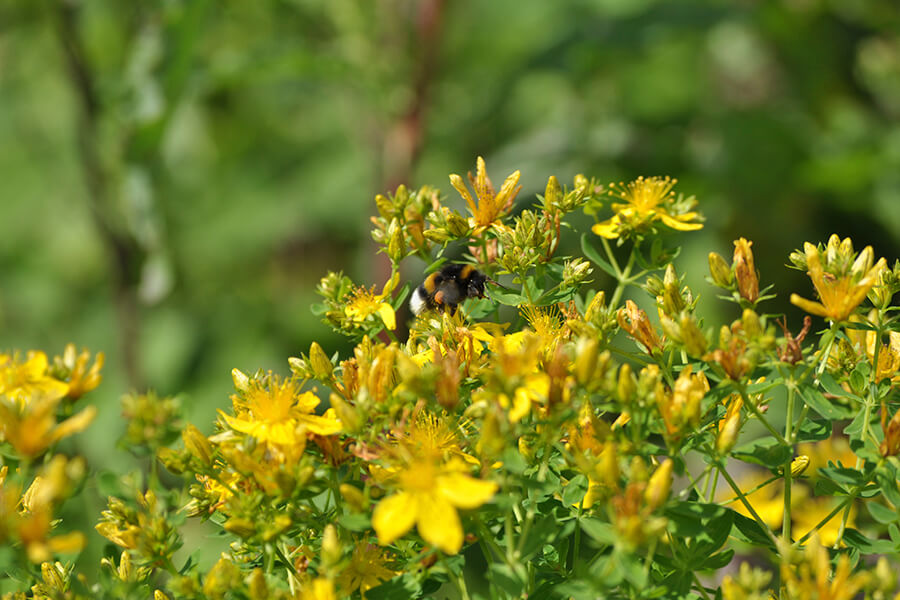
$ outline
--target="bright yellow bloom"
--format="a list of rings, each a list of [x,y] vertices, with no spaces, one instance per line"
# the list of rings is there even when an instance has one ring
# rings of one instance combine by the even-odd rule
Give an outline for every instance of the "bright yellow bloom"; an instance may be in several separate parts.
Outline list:
[[[104,364],[105,357],[102,352],[98,352],[95,357],[94,362],[88,370],[87,365],[90,359],[90,352],[85,349],[76,354],[75,344],[68,344],[64,350],[63,357],[55,357],[55,364],[66,372],[69,386],[67,396],[73,399],[77,399],[97,387],[103,381],[100,372]]]
[[[254,379],[247,382],[245,391],[241,394],[232,396],[234,417],[219,412],[229,427],[239,432],[253,436],[262,442],[284,445],[294,445],[300,443],[304,436],[299,434],[304,431],[323,436],[332,435],[341,431],[341,424],[331,408],[324,415],[318,416],[312,413],[320,402],[319,398],[311,392],[300,393],[298,381],[292,379],[280,380],[279,376],[270,374],[264,381]],[[246,379],[246,375],[235,369],[236,385]]]
[[[24,363],[20,363],[17,356],[12,356],[5,354],[0,354],[0,397],[4,396],[21,406],[25,404],[32,398],[39,397],[54,402],[65,396],[69,390],[69,385],[51,377],[48,373],[48,360],[46,354],[41,351],[30,351]]]
[[[15,402],[11,403],[0,395],[0,439],[9,442],[21,456],[35,457],[61,439],[84,430],[96,416],[97,410],[95,406],[89,406],[64,421],[57,423],[56,410],[62,396],[57,396],[58,390],[52,395],[41,395],[31,396],[29,401],[22,405]]]
[[[346,316],[354,323],[362,323],[374,314],[378,314],[386,327],[390,330],[396,329],[396,319],[394,310],[391,304],[385,300],[390,298],[392,292],[399,280],[399,273],[395,272],[384,286],[381,294],[375,294],[374,287],[367,289],[361,286],[353,293],[353,297],[346,306],[344,310]]]
[[[476,175],[468,174],[468,178],[475,192],[477,205],[460,175],[450,174],[450,182],[466,202],[473,216],[469,223],[476,228],[476,233],[492,224],[509,211],[517,194],[522,189],[518,184],[521,173],[517,170],[506,178],[499,192],[495,192],[493,185],[487,175],[484,159],[479,156],[476,162]]]
[[[808,242],[804,244],[804,248],[807,270],[821,302],[813,302],[793,293],[790,298],[791,303],[811,314],[818,315],[837,322],[846,320],[865,298],[870,289],[880,281],[881,273],[886,266],[886,260],[882,258],[872,266],[873,254],[871,246],[867,246],[850,265],[849,258],[852,254],[852,246],[849,237],[842,241],[836,235],[832,235],[825,250],[821,251],[814,245]],[[823,258],[829,261],[823,266]]]
[[[678,181],[668,177],[641,177],[627,184],[610,184],[610,194],[625,201],[625,204],[613,203],[612,208],[615,213],[613,217],[603,222],[594,225],[592,230],[595,234],[613,240],[629,230],[639,230],[647,227],[658,220],[668,227],[680,231],[700,230],[703,225],[694,221],[700,216],[697,212],[687,210],[691,206],[676,201],[675,195],[672,189]]]
[[[420,537],[448,554],[456,554],[463,545],[463,530],[457,509],[472,509],[477,508],[492,498],[497,489],[495,483],[474,478],[466,474],[461,463],[441,465],[430,459],[418,459],[398,474],[398,483],[400,491],[381,501],[375,509],[372,522],[381,545],[389,544],[405,534],[416,524]]]
[[[302,586],[299,596],[299,600],[337,600],[338,597],[335,592],[333,581],[322,577],[319,577]]]
[[[0,470],[0,544],[7,544],[10,537],[24,547],[29,560],[38,563],[50,560],[54,553],[72,553],[80,551],[87,540],[82,532],[74,532],[55,536],[51,535],[55,522],[53,510],[69,494],[74,479],[82,476],[84,467],[80,459],[68,461],[62,456],[57,456],[46,465],[39,476],[35,478],[25,493],[20,495],[21,488],[3,481],[6,467]]]
[[[834,567],[826,547],[830,545],[823,539],[821,543],[816,535],[808,542],[798,563],[783,559],[781,567],[781,578],[788,598],[815,598],[819,600],[852,600],[868,582],[870,574],[865,572],[854,574],[848,554],[840,554]],[[789,550],[780,555],[792,554]]]
[[[363,598],[368,590],[379,585],[384,581],[391,579],[399,573],[390,569],[386,566],[388,558],[384,551],[376,546],[363,541],[358,541],[355,545],[349,564],[343,569],[336,582],[342,593],[349,595],[359,589]]]

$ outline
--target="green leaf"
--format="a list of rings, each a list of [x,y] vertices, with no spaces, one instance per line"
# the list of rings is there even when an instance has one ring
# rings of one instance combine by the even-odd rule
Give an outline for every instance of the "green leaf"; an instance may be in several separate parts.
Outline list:
[[[573,519],[568,520],[566,523],[561,525],[558,519],[555,515],[550,514],[541,518],[535,522],[528,532],[528,536],[522,548],[521,560],[528,560],[541,549],[545,544],[552,544],[555,540],[566,537],[574,531],[575,523]]]
[[[825,467],[821,467],[817,472],[822,476],[842,486],[863,486],[866,482],[866,478],[864,474],[856,469],[840,466],[836,466],[833,462],[829,461],[829,465]]]
[[[900,512],[894,509],[887,507],[882,504],[875,502],[867,502],[866,506],[869,512],[875,520],[882,524],[886,524],[897,521],[900,517]]]
[[[579,523],[582,530],[592,539],[602,545],[606,545],[610,546],[614,545],[617,539],[617,534],[612,524],[601,520],[595,517],[586,517],[581,519]]]
[[[832,426],[830,420],[820,420],[806,419],[801,426],[797,434],[797,442],[821,441],[830,437],[832,433]]]
[[[771,551],[775,552],[776,548],[769,536],[759,523],[753,519],[740,514],[732,509],[727,509],[733,513],[733,518],[734,526],[744,539],[748,542],[753,545],[767,548]]]
[[[337,519],[338,523],[344,528],[350,531],[363,531],[371,529],[371,521],[369,515],[362,513],[343,514]]]
[[[571,506],[580,503],[582,499],[583,499],[588,488],[588,481],[585,476],[579,474],[571,479],[563,491],[562,498],[564,505]]]
[[[736,448],[732,452],[732,456],[743,461],[764,466],[772,470],[776,470],[784,465],[791,457],[791,448],[783,445],[772,437],[762,437]]]
[[[488,580],[506,593],[509,597],[516,598],[521,596],[526,584],[524,574],[517,574],[509,565],[502,563],[491,563],[488,568]]]
[[[720,569],[728,565],[731,561],[735,553],[733,549],[729,549],[711,556],[698,568],[710,570],[715,570]]]
[[[900,545],[890,540],[870,539],[856,529],[851,528],[847,528],[844,533],[843,541],[850,547],[855,548],[862,554],[894,554],[900,551]]]
[[[834,404],[815,388],[811,387],[801,388],[801,396],[807,405],[814,411],[824,418],[832,420],[845,418],[848,416],[846,408]]]
[[[491,289],[489,292],[489,296],[501,304],[509,306],[518,306],[526,302],[525,298],[520,294],[512,292],[507,292],[495,289]]]
[[[582,234],[581,239],[581,249],[586,258],[587,258],[599,266],[605,272],[615,279],[618,277],[617,273],[610,263],[603,258],[599,253],[588,241],[588,234]]]
[[[859,438],[861,435],[866,423],[866,411],[860,409],[850,424],[844,429],[844,433],[852,438]],[[870,424],[876,417],[873,412],[869,417]]]
[[[891,468],[886,465],[875,472],[875,479],[886,499],[895,506],[900,507],[900,489],[898,489],[898,483],[896,475],[893,473]]]

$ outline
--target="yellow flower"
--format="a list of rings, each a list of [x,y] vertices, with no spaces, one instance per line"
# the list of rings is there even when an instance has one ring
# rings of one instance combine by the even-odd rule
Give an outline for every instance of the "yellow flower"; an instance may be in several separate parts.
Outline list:
[[[825,546],[830,545],[823,539],[821,544],[817,536],[813,536],[804,549],[802,554],[796,562],[783,558],[781,566],[782,583],[787,598],[815,598],[819,600],[850,600],[856,597],[860,591],[869,582],[870,574],[865,572],[854,574],[847,554],[841,554],[834,565]],[[795,553],[788,550],[788,552],[782,552],[782,556]]]
[[[753,471],[736,478],[738,486],[744,493],[747,500],[763,521],[771,528],[776,531],[780,529],[782,525],[784,513],[783,482],[778,480],[749,493],[747,491],[752,490],[769,479],[768,475]],[[723,490],[717,495],[717,499],[720,503],[727,504],[737,512],[747,517],[753,517],[743,503],[734,495],[729,495],[730,489]],[[802,494],[795,493],[792,499],[792,506],[799,498]]]
[[[501,187],[500,191],[496,193],[490,180],[487,175],[484,159],[479,156],[476,162],[476,175],[468,174],[468,178],[475,192],[477,204],[466,187],[462,177],[456,174],[450,174],[450,182],[466,202],[474,217],[470,221],[472,226],[477,228],[476,234],[496,221],[510,209],[517,194],[521,190],[521,186],[517,186],[521,173],[517,170],[508,176]]]
[[[384,300],[390,298],[392,292],[399,280],[399,273],[395,272],[384,286],[381,294],[375,294],[374,287],[367,289],[361,286],[353,293],[353,297],[346,306],[344,310],[346,316],[354,323],[362,323],[374,314],[378,314],[386,327],[390,330],[396,329],[396,319],[394,310],[391,304]]]
[[[56,417],[56,410],[61,397],[58,389],[51,395],[41,395],[31,396],[29,401],[23,405],[14,402],[10,403],[7,399],[0,396],[0,439],[9,442],[20,455],[31,457],[37,456],[57,441],[85,429],[96,416],[97,410],[95,406],[88,406],[78,413],[59,423]]]
[[[319,398],[311,392],[300,393],[297,381],[293,379],[287,379],[282,382],[277,375],[271,374],[262,381],[253,379],[246,383],[246,391],[239,395],[232,396],[235,417],[219,412],[230,428],[252,436],[262,442],[285,445],[293,445],[301,443],[302,435],[298,438],[298,434],[303,431],[325,436],[336,434],[341,431],[341,425],[332,408],[321,417],[312,413],[320,402]],[[247,376],[235,369],[234,377],[237,383],[245,380]]]
[[[664,421],[667,433],[672,439],[678,439],[688,430],[696,428],[699,423],[701,407],[701,401],[710,388],[706,376],[702,373],[692,374],[692,368],[689,364],[681,372],[671,392],[666,391],[661,382],[657,382],[656,391],[657,406]]]
[[[75,479],[82,476],[84,467],[79,458],[68,462],[64,456],[57,456],[46,465],[39,476],[35,478],[25,493],[20,496],[20,487],[3,482],[6,466],[0,472],[0,543],[6,544],[10,535],[24,547],[30,561],[39,563],[49,560],[54,553],[72,553],[80,551],[87,540],[82,532],[73,532],[54,536],[50,535],[56,524],[52,510],[69,494]]]
[[[613,203],[612,208],[615,213],[613,217],[603,222],[594,225],[592,230],[595,234],[610,239],[615,239],[627,231],[643,229],[658,220],[670,228],[680,231],[700,230],[703,224],[694,222],[699,217],[699,213],[690,210],[692,202],[677,201],[672,190],[677,181],[668,177],[641,177],[628,184],[610,184],[610,194],[625,201],[625,204]]]
[[[886,266],[886,260],[882,258],[872,266],[873,254],[871,246],[867,246],[850,265],[852,257],[852,244],[849,237],[842,241],[836,235],[832,235],[824,252],[809,242],[803,244],[807,271],[820,298],[820,302],[811,301],[792,293],[790,302],[811,314],[818,315],[837,322],[846,320],[865,298],[870,289],[880,281],[881,272]],[[823,265],[823,256],[827,262]]]
[[[418,459],[398,474],[398,483],[401,490],[380,502],[374,511],[372,523],[381,545],[389,544],[405,534],[416,524],[420,537],[448,554],[456,554],[463,545],[463,530],[457,509],[475,509],[492,498],[497,489],[496,483],[476,479],[464,473],[460,463],[441,465],[430,459]]]
[[[343,569],[336,582],[342,593],[349,595],[358,589],[364,598],[368,590],[379,585],[384,581],[391,579],[399,573],[384,566],[388,559],[384,551],[376,546],[363,541],[358,541],[355,545],[349,564]]]
[[[54,358],[56,365],[62,368],[67,375],[69,388],[67,396],[73,399],[79,398],[99,385],[102,380],[100,372],[104,364],[105,355],[101,352],[97,353],[94,362],[88,370],[87,364],[90,359],[90,352],[85,349],[76,354],[75,344],[69,344],[65,347],[63,356]]]
[[[46,354],[41,351],[30,351],[24,363],[19,363],[18,357],[4,354],[0,354],[0,395],[10,399],[21,406],[25,404],[34,397],[41,397],[53,402],[65,396],[69,390],[69,385],[55,379],[48,374],[48,360]]]
[[[322,577],[319,577],[302,586],[299,596],[299,600],[337,600],[338,597],[335,592],[333,581]]]

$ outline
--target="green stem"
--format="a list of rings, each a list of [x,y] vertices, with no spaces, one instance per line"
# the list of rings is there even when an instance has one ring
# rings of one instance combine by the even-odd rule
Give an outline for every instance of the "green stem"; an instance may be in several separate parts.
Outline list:
[[[791,451],[784,466],[784,486],[783,499],[784,507],[782,536],[787,540],[791,540],[791,502],[792,482],[791,463],[793,459],[793,445],[791,445]],[[787,394],[788,392],[785,422],[785,437],[788,441],[792,439],[792,434],[795,386],[790,378],[787,382]]]
[[[847,505],[852,503],[852,498],[848,497],[843,500],[836,508],[818,523],[808,532],[796,542],[794,544],[795,547],[801,545],[810,538],[813,534],[819,530],[826,524],[840,511]]]
[[[747,393],[745,384],[741,382],[735,382],[744,404],[751,412],[777,440],[781,444],[785,446],[792,446],[779,431],[777,431],[768,421],[753,401],[752,403]]]
[[[754,508],[749,502],[740,488],[730,475],[725,469],[723,464],[720,461],[717,466],[719,474],[721,473],[738,498],[754,519],[760,526],[774,544],[776,544],[776,539],[773,533],[767,524],[763,521]],[[711,455],[713,452],[712,448],[708,449]]]
[[[440,560],[459,594],[461,600],[470,600],[470,597],[468,593],[464,575],[462,573],[456,574],[450,567],[446,560],[446,558],[441,552],[440,556]]]

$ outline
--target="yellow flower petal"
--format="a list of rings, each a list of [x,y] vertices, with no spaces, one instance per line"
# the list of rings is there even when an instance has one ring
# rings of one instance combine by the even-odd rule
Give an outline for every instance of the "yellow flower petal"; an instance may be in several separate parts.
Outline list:
[[[390,330],[394,330],[396,327],[396,321],[394,309],[388,303],[382,303],[377,306],[377,311],[385,325]]]
[[[463,538],[463,531],[457,511],[447,500],[434,496],[425,501],[420,501],[418,509],[417,520],[418,532],[425,541],[437,547],[447,554],[456,554],[462,546]]]
[[[791,294],[790,301],[794,305],[811,314],[824,317],[828,317],[828,312],[822,304],[805,299],[796,294]]]
[[[686,222],[696,217],[696,213],[686,213],[674,218],[661,211],[656,214],[663,222],[666,225],[673,229],[680,231],[690,231],[702,229],[703,225],[700,223],[690,223]]]
[[[592,228],[592,232],[602,237],[609,239],[615,239],[619,237],[617,230],[620,222],[618,215],[617,215],[603,222],[595,224]]]
[[[406,492],[400,492],[383,500],[378,504],[373,513],[372,524],[376,532],[380,544],[387,545],[403,535],[411,529],[417,518],[417,503],[415,497]]]
[[[452,473],[440,477],[438,484],[438,493],[453,505],[460,508],[469,509],[476,508],[489,501],[496,492],[498,487],[496,483],[477,479],[462,473]]]
[[[90,405],[80,412],[67,419],[58,425],[53,431],[51,436],[54,441],[56,441],[83,430],[92,422],[97,413],[97,407]]]
[[[337,434],[343,429],[340,421],[336,416],[334,409],[330,407],[323,416],[309,415],[298,415],[297,422],[305,427],[311,433],[324,436]]]

